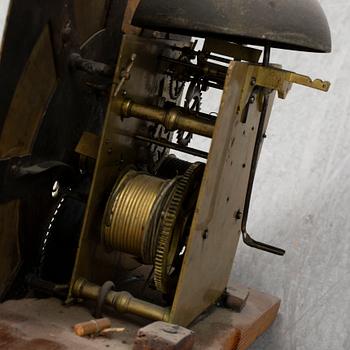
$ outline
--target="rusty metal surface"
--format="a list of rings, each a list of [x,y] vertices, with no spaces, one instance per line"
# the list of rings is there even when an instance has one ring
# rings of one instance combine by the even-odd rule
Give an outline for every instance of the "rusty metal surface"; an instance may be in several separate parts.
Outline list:
[[[327,52],[331,51],[331,40],[329,26],[323,10],[317,0],[219,0],[204,0],[200,1],[190,0],[174,0],[170,1],[156,0],[143,0],[137,10],[133,22],[136,26],[172,32],[191,34],[202,37],[211,36],[222,37],[232,41],[245,43],[262,45],[269,44],[275,47],[308,51]]]

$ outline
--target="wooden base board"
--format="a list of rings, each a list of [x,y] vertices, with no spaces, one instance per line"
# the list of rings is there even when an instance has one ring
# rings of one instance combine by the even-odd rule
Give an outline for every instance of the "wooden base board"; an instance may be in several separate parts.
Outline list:
[[[257,291],[253,289],[249,289],[249,296],[245,306],[240,313],[218,308],[202,321],[197,324],[192,328],[195,332],[197,336],[197,341],[194,349],[199,350],[199,349],[214,350],[220,349],[225,350],[244,350],[249,348],[259,336],[263,334],[272,324],[277,316],[280,305],[280,299],[270,295]],[[235,289],[247,289],[236,284]]]
[[[0,306],[0,348],[7,350],[57,350],[72,349],[91,350],[107,348],[115,348],[119,350],[129,350],[133,348],[133,343],[138,329],[146,324],[138,319],[132,321],[125,318],[112,318],[112,326],[125,328],[125,332],[113,335],[107,338],[103,337],[91,338],[80,338],[73,333],[72,326],[76,323],[91,320],[91,315],[86,308],[77,306],[65,307],[56,299],[25,299],[17,301],[8,301]],[[196,334],[195,350],[241,350],[248,349],[260,335],[268,329],[275,319],[279,310],[280,302],[278,298],[250,289],[247,303],[243,310],[239,313],[228,310],[217,308],[191,328]],[[236,289],[242,288],[235,285]]]

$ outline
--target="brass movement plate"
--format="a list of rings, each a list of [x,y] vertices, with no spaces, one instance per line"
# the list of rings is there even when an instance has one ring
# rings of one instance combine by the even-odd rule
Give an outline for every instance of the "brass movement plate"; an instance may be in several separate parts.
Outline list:
[[[92,133],[88,132],[84,132],[75,150],[78,154],[94,159],[97,159],[97,156],[100,142],[100,138],[96,135]]]
[[[121,253],[113,252],[107,252],[106,248],[101,244],[101,221],[109,195],[121,171],[129,165],[138,165],[145,168],[153,156],[151,147],[137,140],[135,136],[149,136],[149,127],[152,123],[132,118],[123,119],[113,111],[113,101],[120,96],[114,97],[114,90],[112,89],[109,106],[98,152],[93,181],[85,215],[76,262],[72,278],[72,282],[81,277],[85,278],[94,283],[100,284],[108,280],[117,280],[122,272],[119,268],[120,264]],[[119,92],[131,97],[139,103],[152,104],[159,97],[161,82],[164,79],[168,81],[163,74],[159,73],[159,56],[164,53],[171,54],[169,48],[173,45],[185,45],[185,43],[166,40],[147,39],[133,35],[124,35],[115,75],[114,84],[118,86],[125,70],[130,64],[131,57],[135,54],[136,58],[128,78]]]
[[[135,26],[131,25],[132,19],[137,8],[140,2],[140,0],[128,0],[128,2],[126,10],[124,15],[124,19],[122,28],[124,33],[131,34],[140,34],[142,30],[142,29]]]
[[[259,103],[260,97],[250,107],[248,117],[242,118],[243,109],[238,107],[242,100],[246,104],[253,90],[253,86],[249,84],[247,88],[242,91],[243,86],[252,79],[251,65],[239,62],[232,62],[229,68],[211,147],[188,242],[183,265],[170,317],[170,322],[187,326],[199,315],[218,300],[226,288],[230,274],[241,232],[241,221],[236,218],[236,213],[243,210],[245,201],[252,158],[260,118]],[[266,123],[266,128],[271,111],[270,107]],[[272,106],[275,92],[270,100]]]

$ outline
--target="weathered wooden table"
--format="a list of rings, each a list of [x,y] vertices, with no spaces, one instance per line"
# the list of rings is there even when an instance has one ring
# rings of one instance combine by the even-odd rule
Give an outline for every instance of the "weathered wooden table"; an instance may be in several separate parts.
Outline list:
[[[77,323],[89,320],[93,318],[86,307],[79,306],[64,307],[59,300],[52,298],[48,299],[25,299],[17,301],[8,301],[0,306],[0,349],[7,350],[59,350],[70,349],[79,350],[112,349],[129,350],[133,348],[134,339],[139,328],[148,324],[143,320],[124,316],[119,318],[112,314],[107,316],[112,317],[112,325],[116,327],[124,327],[125,331],[108,337],[80,338],[73,333],[72,326]],[[250,289],[246,306],[240,313],[225,309],[217,308],[206,317],[202,319],[191,328],[196,334],[195,350],[240,350],[247,349],[256,339],[260,335],[268,329],[275,319],[279,310],[280,302],[278,298]],[[234,288],[241,288],[239,285]]]

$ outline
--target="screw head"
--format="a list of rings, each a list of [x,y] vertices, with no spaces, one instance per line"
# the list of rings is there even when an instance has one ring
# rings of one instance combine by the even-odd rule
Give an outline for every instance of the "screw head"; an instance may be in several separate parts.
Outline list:
[[[236,212],[235,217],[236,220],[241,220],[242,218],[242,213],[240,209]]]
[[[209,232],[207,228],[203,233],[202,236],[202,237],[205,241],[208,237]]]
[[[251,97],[250,95],[249,102],[251,104],[253,104],[256,100],[256,98],[253,94]]]

